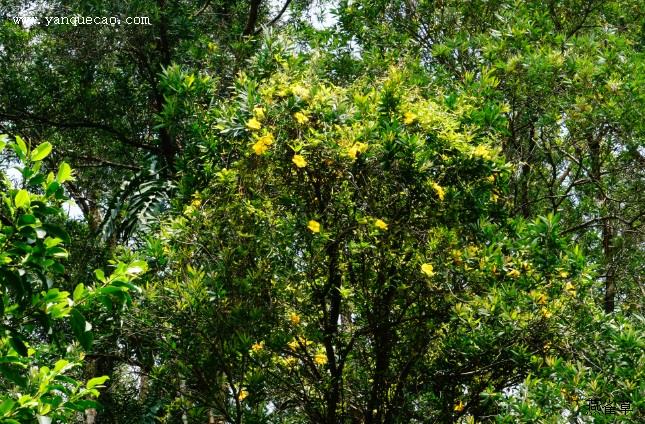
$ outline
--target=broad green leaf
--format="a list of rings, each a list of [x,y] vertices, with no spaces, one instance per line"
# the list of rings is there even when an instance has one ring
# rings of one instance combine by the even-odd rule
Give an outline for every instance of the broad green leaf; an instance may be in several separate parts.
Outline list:
[[[80,300],[83,296],[85,292],[85,288],[83,283],[79,283],[74,290],[73,295],[73,300],[76,302]]]
[[[25,344],[22,340],[15,336],[10,338],[10,343],[14,350],[20,355],[24,357],[28,356],[28,352],[27,348]]]
[[[70,365],[69,361],[68,361],[64,359],[60,359],[55,363],[54,372],[59,373],[59,372],[63,372],[67,369],[71,368],[72,365],[73,367],[73,364]]]
[[[59,166],[58,173],[57,171],[56,181],[60,184],[61,184],[67,181],[72,180],[72,170],[70,166],[66,162],[62,162]]]
[[[15,197],[14,202],[16,207],[23,208],[27,208],[30,204],[30,198],[29,194],[26,190],[22,189],[20,190],[19,190]]]
[[[60,187],[60,185],[57,181],[53,181],[47,184],[46,195],[49,196],[53,195]]]
[[[18,151],[21,153],[23,158],[27,156],[28,150],[28,149],[25,142],[24,141],[20,136],[16,136],[15,138],[16,142],[16,146],[18,147]]]
[[[93,339],[92,333],[86,330],[87,328],[87,321],[82,313],[77,309],[73,309],[71,313],[71,321],[70,323],[75,336],[77,339],[85,349],[90,349]]]
[[[44,222],[43,227],[49,235],[57,237],[61,239],[66,244],[70,244],[71,240],[69,234],[64,229],[59,226],[53,224],[45,223]]]
[[[11,399],[8,398],[3,400],[0,404],[0,415],[4,415],[12,409],[15,404],[15,402]]]
[[[94,272],[96,279],[102,282],[106,282],[106,279],[103,270],[99,269],[96,269]]]
[[[52,150],[52,146],[49,142],[46,142],[42,143],[38,146],[31,152],[30,157],[32,161],[40,161],[47,157],[51,152]]]
[[[88,389],[92,389],[96,387],[100,387],[110,378],[107,376],[99,376],[101,377],[96,377],[91,379],[87,382],[86,387]]]
[[[143,261],[136,261],[131,263],[128,267],[125,274],[134,275],[147,271],[147,263]]]

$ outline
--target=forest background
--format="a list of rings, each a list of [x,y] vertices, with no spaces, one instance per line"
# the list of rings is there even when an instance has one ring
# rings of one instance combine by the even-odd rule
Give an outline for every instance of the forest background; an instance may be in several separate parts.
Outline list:
[[[645,33],[644,4],[638,0],[574,0],[224,1],[218,0],[0,1],[0,134],[3,175],[0,210],[0,423],[310,423],[641,422],[645,408],[644,262],[644,179]],[[51,17],[148,17],[150,25],[53,24]]]

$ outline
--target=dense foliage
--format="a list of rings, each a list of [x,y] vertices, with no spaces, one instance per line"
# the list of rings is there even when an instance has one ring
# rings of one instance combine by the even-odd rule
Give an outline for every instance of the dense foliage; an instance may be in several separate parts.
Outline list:
[[[14,0],[0,6],[0,100],[0,129],[13,135],[0,138],[3,177],[0,210],[0,423],[311,423],[640,422],[645,411],[645,321],[643,317],[643,135],[645,18],[639,1],[286,1],[280,4],[264,1],[29,2]],[[150,16],[150,26],[21,25],[10,18],[21,14]],[[314,24],[316,8],[324,12],[323,24]]]

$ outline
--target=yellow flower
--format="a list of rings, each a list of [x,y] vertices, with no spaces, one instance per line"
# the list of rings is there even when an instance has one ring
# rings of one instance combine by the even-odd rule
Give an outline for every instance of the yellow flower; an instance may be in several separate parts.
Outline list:
[[[265,153],[268,149],[268,145],[263,142],[259,139],[252,147],[256,155],[261,155]]]
[[[294,339],[288,343],[289,348],[293,351],[296,351],[299,347],[300,346],[299,342],[295,339]]]
[[[433,265],[428,263],[424,263],[423,265],[422,263],[421,270],[422,272],[429,277],[431,277],[435,275],[435,273],[433,269]]]
[[[293,156],[292,161],[298,168],[302,168],[306,166],[307,165],[307,161],[306,160],[302,155],[297,154]]]
[[[564,289],[569,295],[574,296],[576,295],[576,291],[575,287],[571,282],[567,282],[564,287]]]
[[[435,182],[432,182],[431,185],[436,194],[440,201],[443,201],[445,197],[445,189]]]
[[[317,353],[314,357],[314,362],[319,365],[323,365],[327,363],[327,358],[325,354],[321,353]]]
[[[238,395],[238,399],[239,401],[243,401],[249,394],[247,390],[241,389]]]
[[[538,300],[538,304],[539,304],[543,305],[547,303],[548,298],[546,294],[543,293],[539,296]]]
[[[195,207],[193,208],[198,208],[201,204],[202,203],[200,199],[196,199],[191,202],[191,206]]]
[[[290,321],[293,325],[297,325],[300,323],[301,319],[299,315],[295,313],[291,313],[289,317]]]
[[[451,255],[455,264],[457,265],[461,265],[463,263],[462,258],[462,252],[458,250],[454,249],[451,251]]]
[[[365,153],[367,150],[370,144],[359,142],[354,145],[357,149],[359,153]]]
[[[310,220],[308,223],[308,229],[315,233],[319,233],[320,231],[320,223],[314,220]]]
[[[388,224],[383,221],[384,220],[378,219],[377,219],[374,224],[376,227],[384,231],[388,229]]]
[[[257,106],[253,109],[253,114],[255,117],[256,118],[261,121],[262,120],[265,118],[265,111],[263,107]]]
[[[356,158],[358,151],[357,147],[354,144],[348,151],[347,155],[352,159],[356,159]]]
[[[256,353],[264,349],[264,341],[260,341],[262,342],[257,343],[259,342],[254,343],[251,347],[251,350]]]
[[[475,156],[481,157],[485,159],[491,159],[492,155],[491,151],[487,146],[483,145],[479,145],[474,148],[473,153],[474,157]]]
[[[453,409],[454,409],[455,412],[460,412],[464,410],[465,406],[465,405],[460,399],[459,403],[456,404]]]
[[[273,134],[272,133],[268,133],[258,138],[258,141],[264,143],[264,144],[269,145],[273,144],[274,140]]]
[[[493,175],[491,175],[486,178],[488,182],[493,183],[494,183],[495,179],[495,176]]]
[[[370,145],[361,142],[357,142],[349,149],[347,154],[350,158],[355,159],[358,153],[365,153]]]
[[[569,275],[570,274],[566,271],[560,271],[559,274],[560,277],[563,278],[567,278]]]
[[[404,124],[408,125],[411,124],[416,121],[417,117],[417,115],[412,112],[409,111],[404,113]]]
[[[308,122],[309,121],[309,117],[303,113],[301,112],[296,112],[294,115],[294,117],[299,124],[303,124]]]
[[[272,133],[268,133],[258,138],[257,142],[252,147],[256,155],[261,155],[265,153],[270,145],[273,144],[274,139]]]
[[[255,118],[250,118],[246,125],[250,130],[259,130],[261,127],[261,123]]]
[[[520,272],[518,270],[514,269],[510,270],[512,271],[507,272],[507,276],[508,276],[512,278],[518,278],[520,276]]]
[[[542,308],[541,311],[542,315],[546,318],[550,318],[552,315],[552,314],[548,309],[544,308]]]

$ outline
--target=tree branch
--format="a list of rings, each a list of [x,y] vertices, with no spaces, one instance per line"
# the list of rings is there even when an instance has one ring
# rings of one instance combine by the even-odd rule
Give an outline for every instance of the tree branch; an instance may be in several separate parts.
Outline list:
[[[280,11],[278,13],[266,26],[268,27],[272,26],[280,20],[283,15],[286,11],[292,0],[286,0]],[[254,32],[254,35],[258,35],[262,32],[262,28],[260,28]]]
[[[259,12],[259,8],[263,0],[251,0],[249,12],[247,22],[245,27],[243,31],[243,36],[249,36],[254,34],[255,27],[258,19]]]
[[[72,129],[76,128],[93,129],[105,132],[111,134],[119,141],[124,144],[144,150],[156,153],[158,153],[158,147],[139,143],[128,138],[123,134],[117,130],[107,125],[88,121],[74,122],[64,122],[56,121],[34,115],[27,112],[22,112],[23,115],[12,114],[4,112],[0,112],[0,118],[12,121],[20,121],[29,120],[59,128],[63,128]]]

